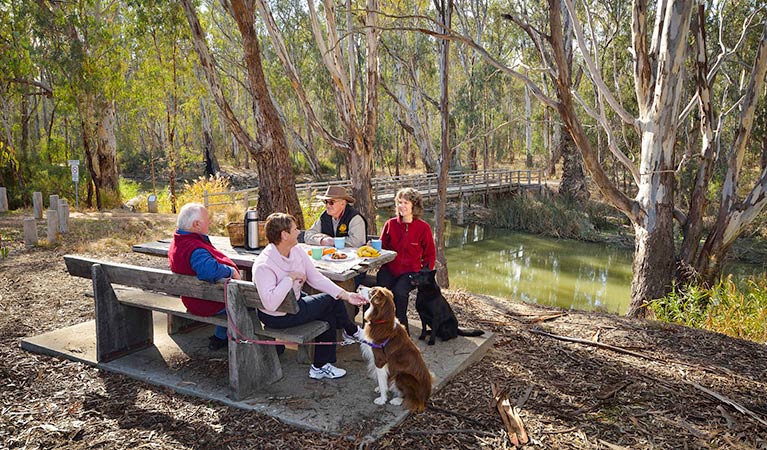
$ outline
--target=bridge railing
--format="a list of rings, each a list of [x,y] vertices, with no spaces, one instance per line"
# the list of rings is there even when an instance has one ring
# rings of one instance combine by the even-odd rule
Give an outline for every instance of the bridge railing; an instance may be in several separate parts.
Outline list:
[[[448,189],[462,193],[478,192],[484,189],[498,189],[504,187],[511,189],[515,187],[537,185],[541,185],[542,169],[532,170],[492,169],[485,171],[456,171],[448,173]],[[437,193],[437,173],[426,174],[412,174],[389,177],[377,177],[372,180],[374,202],[378,203],[380,199],[392,199],[397,190],[404,187],[412,187],[427,197]],[[203,194],[203,201],[206,207],[230,205],[240,203],[246,208],[254,205],[258,197],[258,187],[224,192],[211,193],[206,190]],[[312,202],[315,196],[324,193],[329,186],[341,186],[351,190],[351,180],[336,180],[296,184],[296,190],[300,200],[304,198]]]

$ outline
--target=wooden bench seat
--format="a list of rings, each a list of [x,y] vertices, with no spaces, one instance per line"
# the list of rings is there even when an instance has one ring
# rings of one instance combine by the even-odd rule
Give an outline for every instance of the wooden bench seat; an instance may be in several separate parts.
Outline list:
[[[192,276],[175,274],[167,270],[107,262],[75,255],[65,255],[64,259],[70,275],[92,279],[96,314],[96,354],[98,362],[106,362],[153,345],[152,310],[168,314],[168,334],[174,334],[201,322],[225,326],[239,330],[241,336],[254,340],[281,340],[300,344],[310,342],[329,328],[327,322],[315,321],[300,326],[283,329],[263,328],[254,309],[261,306],[257,290],[251,282],[232,280],[226,285],[223,281],[212,283],[203,282]],[[229,343],[229,378],[235,399],[245,398],[261,386],[275,382],[283,376],[275,346],[252,344],[236,340]],[[181,295],[221,302],[226,304],[228,319],[224,316],[203,317],[188,313],[180,299]],[[278,310],[288,313],[296,313],[299,307],[291,290]],[[309,346],[299,345],[298,357],[300,362],[309,362]]]

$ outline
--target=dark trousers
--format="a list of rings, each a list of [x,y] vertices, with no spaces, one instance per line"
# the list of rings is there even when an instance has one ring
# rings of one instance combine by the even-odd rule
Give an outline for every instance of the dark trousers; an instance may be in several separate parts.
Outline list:
[[[350,335],[357,331],[357,325],[350,320],[347,314],[344,301],[337,300],[327,294],[319,294],[315,295],[303,295],[297,302],[300,310],[295,314],[287,314],[283,316],[272,316],[258,310],[258,317],[265,326],[270,328],[281,329],[301,325],[316,320],[327,322],[330,327],[316,338],[316,342],[336,342],[336,330],[343,329]],[[314,355],[314,366],[319,368],[328,363],[336,363],[336,345],[316,345]]]
[[[385,265],[377,272],[377,285],[385,287],[393,292],[396,311],[396,317],[409,333],[409,329],[407,315],[409,293],[414,288],[410,281],[410,273],[406,273],[397,277],[393,276]]]

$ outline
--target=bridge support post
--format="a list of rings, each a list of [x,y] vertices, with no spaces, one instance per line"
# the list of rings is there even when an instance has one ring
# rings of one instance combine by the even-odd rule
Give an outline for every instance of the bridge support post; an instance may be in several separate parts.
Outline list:
[[[457,216],[456,220],[458,225],[464,225],[464,196],[462,193],[459,197],[459,204]]]

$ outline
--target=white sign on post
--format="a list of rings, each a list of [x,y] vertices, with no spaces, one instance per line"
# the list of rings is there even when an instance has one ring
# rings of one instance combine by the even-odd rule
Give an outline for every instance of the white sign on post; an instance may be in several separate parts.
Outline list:
[[[80,161],[78,160],[68,160],[68,163],[70,166],[72,177],[72,181],[76,182],[79,181],[79,165]]]
[[[76,208],[79,208],[79,194],[78,190],[79,174],[79,168],[80,160],[68,160],[68,164],[70,165],[72,180],[75,184]]]

